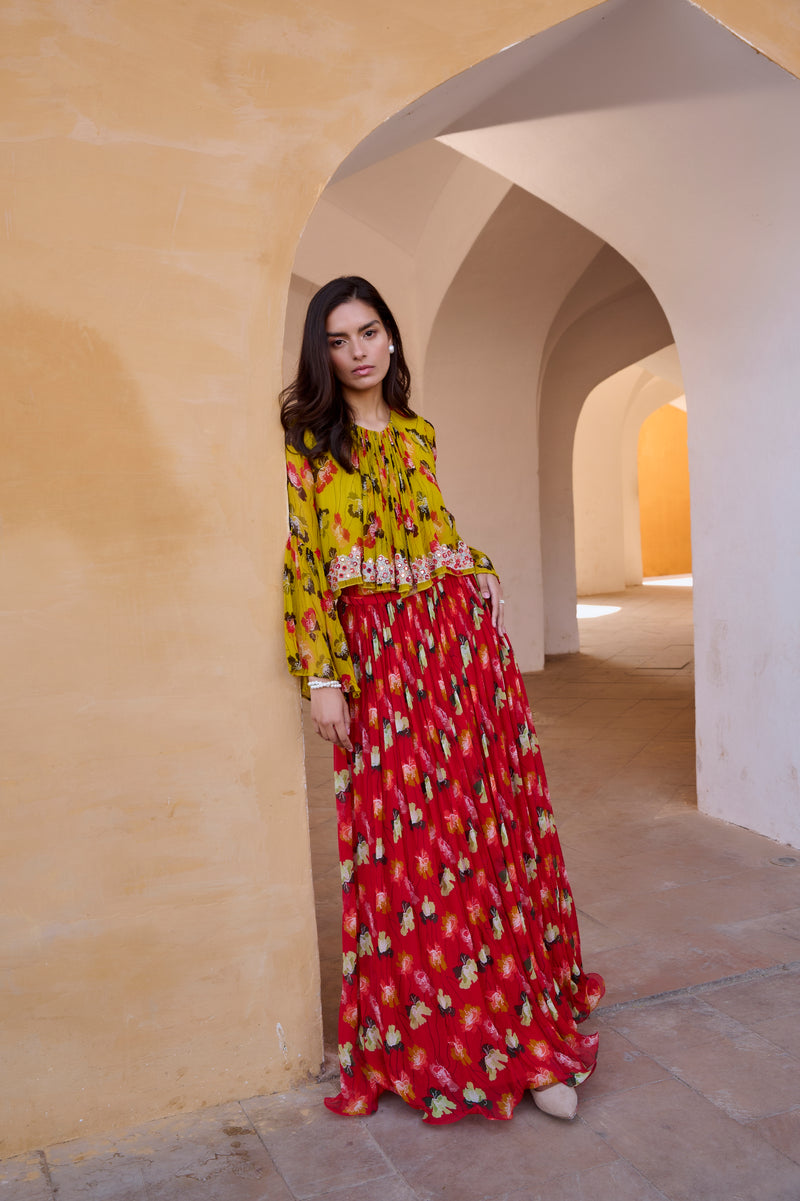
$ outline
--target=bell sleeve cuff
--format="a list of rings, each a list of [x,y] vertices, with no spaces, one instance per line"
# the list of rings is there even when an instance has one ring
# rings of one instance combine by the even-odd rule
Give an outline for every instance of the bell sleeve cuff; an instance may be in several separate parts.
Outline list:
[[[488,573],[497,576],[497,572],[490,558],[483,552],[473,547],[469,547],[470,553],[473,559],[476,573]]]

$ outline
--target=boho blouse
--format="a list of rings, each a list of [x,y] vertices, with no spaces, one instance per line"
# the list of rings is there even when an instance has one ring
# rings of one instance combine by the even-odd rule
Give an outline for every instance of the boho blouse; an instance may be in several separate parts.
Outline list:
[[[435,476],[436,453],[434,428],[420,416],[407,418],[393,412],[383,432],[356,427],[353,458],[354,472],[346,472],[329,455],[315,462],[290,447],[286,451],[290,533],[286,548],[284,574],[286,651],[290,673],[302,678],[303,691],[307,693],[307,676],[338,679],[345,690],[357,696],[359,690],[350,653],[335,604],[343,589],[355,586],[366,592],[394,592],[403,595],[427,587],[435,578],[448,574],[495,573],[491,562],[483,553],[467,546],[458,535],[453,517],[445,507]]]

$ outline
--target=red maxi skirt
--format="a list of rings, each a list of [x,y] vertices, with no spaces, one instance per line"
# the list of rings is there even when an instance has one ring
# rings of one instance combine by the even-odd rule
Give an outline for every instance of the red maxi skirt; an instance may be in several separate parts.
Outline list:
[[[594,1070],[598,1036],[579,1034],[575,1024],[589,1014],[605,991],[602,978],[583,973],[576,913],[553,820],[543,765],[523,683],[507,638],[499,638],[473,577],[445,576],[414,596],[343,594],[340,613],[362,691],[352,706],[352,754],[335,747],[334,763],[343,900],[343,982],[339,1022],[340,1093],[325,1104],[342,1115],[373,1113],[381,1091],[392,1090],[433,1123],[453,1122],[470,1113],[508,1120],[526,1089],[561,1082],[578,1085]]]

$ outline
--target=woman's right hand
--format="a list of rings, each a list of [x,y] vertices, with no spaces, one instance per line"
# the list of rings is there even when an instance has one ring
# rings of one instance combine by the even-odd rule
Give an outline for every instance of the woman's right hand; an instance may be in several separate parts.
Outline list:
[[[342,690],[334,687],[314,688],[310,693],[311,716],[315,732],[324,739],[349,751],[353,750],[349,735],[351,718],[346,696]]]

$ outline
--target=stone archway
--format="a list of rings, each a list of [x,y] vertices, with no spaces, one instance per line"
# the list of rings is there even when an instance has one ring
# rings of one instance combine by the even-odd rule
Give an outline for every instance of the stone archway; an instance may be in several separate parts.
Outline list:
[[[797,507],[797,486],[790,448],[796,441],[798,416],[790,382],[800,369],[799,352],[789,334],[795,319],[800,250],[793,232],[800,187],[789,150],[800,114],[799,85],[689,3],[612,1],[509,51],[502,87],[490,66],[474,68],[484,93],[470,104],[465,79],[418,102],[359,148],[361,156],[378,154],[381,141],[423,129],[561,210],[616,248],[652,285],[680,349],[689,403],[698,676],[698,797],[704,811],[789,841],[800,840],[797,754],[784,717],[796,704],[796,673],[790,665],[795,638],[790,598],[796,587],[793,562],[775,543],[779,514]],[[574,649],[575,637],[566,615],[571,586],[547,602],[549,648]],[[545,580],[565,578],[546,564],[559,551],[547,535],[548,518],[543,506]],[[745,545],[759,588],[742,589],[742,549]],[[634,320],[641,315],[633,296],[614,302]],[[667,334],[640,349],[643,354],[672,339]]]
[[[681,393],[680,387],[653,375],[639,362],[600,381],[587,396],[576,425],[573,455],[573,490],[577,592],[579,596],[618,591],[642,582],[642,558],[639,523],[637,450],[639,429],[650,413],[675,400]]]

